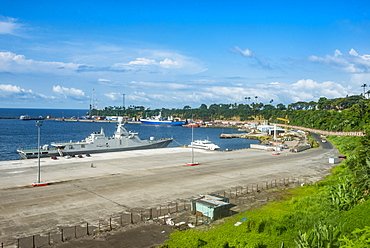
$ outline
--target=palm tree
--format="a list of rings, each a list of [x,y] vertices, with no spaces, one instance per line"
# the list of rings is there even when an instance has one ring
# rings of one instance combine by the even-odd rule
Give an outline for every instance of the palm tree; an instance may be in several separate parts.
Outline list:
[[[252,97],[245,97],[245,101],[246,99],[249,103],[251,98]]]
[[[257,104],[258,102],[258,96],[255,96],[256,102]]]

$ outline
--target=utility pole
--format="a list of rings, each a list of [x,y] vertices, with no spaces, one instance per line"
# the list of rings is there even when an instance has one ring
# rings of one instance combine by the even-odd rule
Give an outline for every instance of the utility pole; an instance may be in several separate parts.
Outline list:
[[[123,94],[123,102],[122,107],[124,111],[125,109],[125,94]]]

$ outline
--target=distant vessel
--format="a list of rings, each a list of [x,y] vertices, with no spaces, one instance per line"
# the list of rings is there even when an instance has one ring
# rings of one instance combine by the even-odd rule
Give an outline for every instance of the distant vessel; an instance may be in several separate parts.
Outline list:
[[[20,120],[42,120],[45,119],[41,116],[37,117],[31,117],[28,115],[21,115],[20,118]]]
[[[186,127],[198,127],[201,125],[197,123],[189,123],[181,126]]]
[[[144,124],[159,125],[163,125],[180,126],[184,125],[188,122],[176,119],[175,119],[171,116],[167,118],[163,118],[161,115],[161,111],[158,116],[155,116],[151,118],[142,118],[141,117],[140,122]]]
[[[168,146],[172,142],[173,138],[159,139],[152,137],[148,140],[141,140],[138,135],[138,133],[127,131],[124,127],[124,122],[122,117],[119,117],[117,129],[112,137],[106,137],[102,127],[100,132],[95,132],[85,139],[78,142],[56,143],[51,143],[52,148],[48,145],[44,145],[40,150],[40,157],[45,157],[49,156],[52,157],[70,155],[68,156],[83,154],[111,152],[130,150],[148,149],[157,148],[163,148]],[[18,149],[17,151],[23,159],[34,158],[38,158],[38,149]]]
[[[199,148],[209,150],[217,150],[221,148],[217,145],[212,143],[211,141],[207,140],[196,140],[192,142],[191,143],[188,147],[197,148]]]

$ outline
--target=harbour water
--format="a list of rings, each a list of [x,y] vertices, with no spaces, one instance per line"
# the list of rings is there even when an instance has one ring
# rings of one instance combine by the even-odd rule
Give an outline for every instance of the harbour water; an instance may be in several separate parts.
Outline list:
[[[116,122],[88,122],[45,120],[40,128],[41,146],[53,142],[58,142],[79,141],[85,139],[91,132],[99,132],[102,126],[107,136],[112,136],[116,128]],[[18,119],[0,119],[0,161],[21,159],[16,150],[20,148],[36,148],[38,140],[38,129],[34,121],[22,121]],[[174,138],[174,141],[168,147],[175,147],[189,145],[192,139],[192,129],[179,126],[159,126],[128,123],[124,125],[128,131],[133,131],[138,132],[141,139],[148,139],[152,136],[158,138]],[[194,128],[194,140],[201,139],[208,139],[220,146],[220,150],[249,148],[250,144],[260,143],[256,140],[242,139],[220,139],[220,133],[240,133],[236,129],[222,128]],[[33,117],[40,116],[63,117],[68,118],[68,117],[85,115],[88,110],[38,109],[0,109],[0,117],[18,117],[26,114]]]

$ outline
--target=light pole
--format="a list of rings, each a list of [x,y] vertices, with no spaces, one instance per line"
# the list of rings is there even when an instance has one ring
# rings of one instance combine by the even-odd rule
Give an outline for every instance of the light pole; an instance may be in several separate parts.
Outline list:
[[[40,172],[41,174],[40,165],[40,130],[43,123],[43,121],[36,121],[36,125],[38,128],[38,179],[37,183],[40,184]]]

